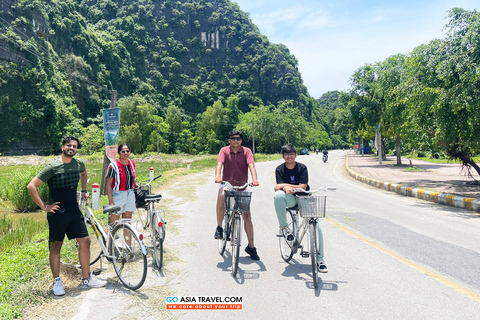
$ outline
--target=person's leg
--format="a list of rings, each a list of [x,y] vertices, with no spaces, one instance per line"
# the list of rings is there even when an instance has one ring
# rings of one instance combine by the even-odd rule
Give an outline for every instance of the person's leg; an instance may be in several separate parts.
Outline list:
[[[254,237],[253,224],[251,218],[251,213],[249,212],[243,212],[242,215],[243,215],[244,225],[244,229],[247,235],[248,243],[248,244],[245,249],[245,252],[249,255],[252,260],[260,260],[259,255],[258,257],[257,251],[254,245]]]
[[[126,240],[128,246],[131,246],[132,238],[131,232],[125,229],[124,232],[124,236]],[[122,219],[131,219],[133,215],[133,212],[129,211],[127,211],[122,214]]]
[[[247,236],[248,244],[249,247],[253,248],[254,246],[254,235],[253,224],[251,218],[251,213],[249,212],[243,212],[242,215],[243,215],[244,225],[244,229]]]
[[[80,262],[82,275],[82,279],[88,278],[90,274],[90,247],[91,241],[90,237],[86,236],[88,237],[78,238],[76,239],[78,244],[79,244],[79,252],[78,254]]]
[[[222,227],[223,217],[224,219],[225,205],[225,200],[224,189],[222,188],[220,188],[218,192],[216,209],[217,217],[217,225],[220,227]]]
[[[288,226],[286,218],[286,208],[289,207],[293,207],[296,203],[296,197],[293,195],[287,194],[280,190],[275,192],[274,199],[274,205],[278,220],[281,228],[284,228]]]
[[[64,242],[58,241],[52,241],[51,243],[50,241],[50,246],[49,259],[51,271],[54,278],[56,278],[60,276],[60,254],[63,243]]]
[[[320,225],[320,223],[317,223],[317,233],[318,237],[317,238],[318,256],[318,261],[321,261],[324,257],[324,249],[323,234]]]
[[[49,228],[49,261],[52,274],[54,278],[59,277],[60,271],[60,254],[63,243],[63,240],[67,231],[67,227],[69,223],[68,215],[64,213],[61,214],[47,215],[47,219]]]

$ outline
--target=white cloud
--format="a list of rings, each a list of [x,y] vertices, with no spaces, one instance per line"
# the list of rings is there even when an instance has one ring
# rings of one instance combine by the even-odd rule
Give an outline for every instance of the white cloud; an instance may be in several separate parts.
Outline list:
[[[346,90],[349,86],[348,80],[355,70],[365,64],[384,60],[390,56],[399,53],[408,54],[416,47],[437,38],[444,38],[442,28],[445,24],[446,11],[454,7],[461,7],[470,10],[478,6],[478,0],[438,0],[368,1],[338,0],[334,2],[323,0],[297,0],[294,5],[288,0],[238,0],[241,9],[250,13],[252,20],[272,43],[284,43],[299,62],[299,69],[305,84],[313,97],[317,98],[327,91],[334,90]]]

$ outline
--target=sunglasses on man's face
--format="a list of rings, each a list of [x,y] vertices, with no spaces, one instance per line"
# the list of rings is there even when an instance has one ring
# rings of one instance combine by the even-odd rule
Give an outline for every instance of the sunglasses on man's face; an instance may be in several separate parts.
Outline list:
[[[130,150],[122,150],[119,152],[124,153],[130,153]]]
[[[231,137],[228,139],[235,141],[239,141],[243,139],[240,137]]]

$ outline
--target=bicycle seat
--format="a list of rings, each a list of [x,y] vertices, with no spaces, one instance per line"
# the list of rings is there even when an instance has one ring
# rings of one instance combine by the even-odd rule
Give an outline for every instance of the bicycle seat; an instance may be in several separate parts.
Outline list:
[[[116,212],[121,210],[121,207],[116,205],[104,205],[103,208],[103,213],[107,213]]]
[[[296,204],[292,207],[287,207],[287,209],[292,210],[298,210],[298,204]]]
[[[150,195],[145,195],[145,201],[158,201],[162,199],[162,195],[158,194],[148,194]]]

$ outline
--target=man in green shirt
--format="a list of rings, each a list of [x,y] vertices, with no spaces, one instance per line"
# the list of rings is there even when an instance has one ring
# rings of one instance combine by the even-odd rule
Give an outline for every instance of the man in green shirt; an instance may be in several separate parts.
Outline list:
[[[52,162],[33,178],[27,187],[33,199],[38,206],[47,212],[47,218],[49,226],[49,247],[50,253],[49,257],[51,270],[54,278],[53,291],[54,295],[64,295],[65,292],[60,274],[60,253],[65,235],[70,239],[76,239],[79,245],[79,257],[82,273],[81,288],[102,287],[106,285],[106,281],[100,280],[90,273],[90,242],[83,215],[78,206],[77,199],[77,191],[78,181],[81,180],[82,194],[83,199],[88,199],[87,186],[87,172],[83,161],[73,158],[80,146],[79,138],[73,137],[66,137],[62,143],[62,154],[61,159]],[[37,188],[45,181],[49,187],[49,200],[46,204],[40,197]]]

